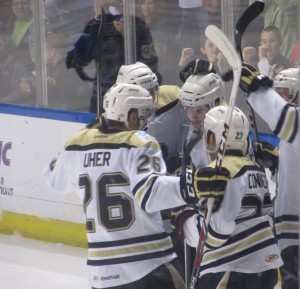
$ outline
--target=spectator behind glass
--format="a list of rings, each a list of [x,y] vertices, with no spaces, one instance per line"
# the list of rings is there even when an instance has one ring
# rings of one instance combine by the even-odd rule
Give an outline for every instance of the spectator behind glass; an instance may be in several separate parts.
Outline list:
[[[137,16],[145,22],[150,31],[158,58],[158,71],[162,74],[163,78],[163,84],[168,84],[175,80],[172,74],[174,70],[170,65],[173,60],[173,56],[177,54],[177,46],[174,42],[174,28],[172,25],[171,16],[168,12],[167,7],[165,1],[161,0],[139,0],[137,6]],[[176,54],[174,51],[176,48]]]
[[[59,32],[64,34],[68,39],[74,35],[75,35],[82,31],[82,29],[93,16],[93,0],[56,0],[57,6],[62,16],[63,24],[60,29]]]
[[[34,104],[34,99],[30,98],[22,98],[18,88],[20,82],[22,78],[27,76],[27,71],[23,64],[16,62],[12,55],[9,54],[8,43],[8,39],[4,34],[0,32],[0,88],[1,86],[0,93],[0,102],[6,103],[29,104]]]
[[[290,61],[291,67],[298,68],[300,67],[300,30],[299,30],[297,35],[298,39],[297,37],[298,40],[292,48],[292,52],[290,57]]]
[[[6,33],[9,38],[9,46],[11,55],[15,58],[17,62],[22,63],[26,68],[29,74],[33,71],[34,67],[30,54],[29,47],[29,43],[30,27],[32,20],[32,15],[30,5],[30,0],[12,0],[11,5],[13,14],[7,23],[6,28]]]
[[[204,34],[205,29],[208,23],[208,13],[207,9],[203,5],[203,0],[179,0],[179,6],[181,9],[181,19],[179,29],[179,36],[181,45],[181,48],[186,47],[192,47],[195,51],[198,47],[198,43],[197,36],[195,39],[195,35],[200,35]]]
[[[101,98],[116,81],[119,69],[125,63],[123,27],[123,15],[112,15],[109,11],[109,7],[112,1],[104,0],[94,0],[94,4],[95,18],[90,20],[84,29],[83,33],[76,42],[73,49],[68,52],[66,62],[68,68],[77,68],[81,69],[89,64],[93,60],[98,61],[100,65],[101,83]],[[157,64],[158,60],[150,32],[143,21],[136,17],[136,44],[136,53],[137,61],[142,62],[149,66],[154,73],[159,76],[157,69]],[[101,20],[101,7],[103,7],[106,17],[106,23],[102,26],[103,36],[102,41],[98,48],[97,45],[97,37]],[[90,112],[97,112],[97,83],[95,78],[90,105]],[[97,47],[100,57],[99,61],[97,59]],[[102,113],[102,103],[99,103],[100,111]]]
[[[44,0],[44,18],[45,30],[45,34],[53,33],[57,33],[61,30],[63,25],[61,12],[59,10],[57,5],[56,0]],[[30,26],[29,46],[31,58],[34,63],[35,61],[35,49],[36,45],[35,36],[35,23],[33,20]],[[31,8],[33,12],[33,2],[31,2]]]
[[[113,15],[118,15],[123,14],[123,0],[115,0],[115,2],[113,6],[112,4],[109,8],[109,12]]]
[[[207,60],[208,61],[213,64],[215,69],[217,73],[222,73],[222,62],[224,59],[223,55],[222,55],[218,49],[205,35],[201,35],[200,38],[200,46],[199,53],[200,51],[198,58]],[[194,56],[194,50],[191,48],[183,48],[182,50],[181,57],[178,64],[180,67],[184,67],[193,59],[197,58],[197,56]]]
[[[74,70],[67,70],[65,66],[65,60],[67,41],[65,37],[61,34],[51,34],[46,37],[45,44],[45,57],[47,72],[47,85],[48,107],[60,109],[84,111],[88,111],[88,96],[90,89],[88,82],[80,81],[78,76]],[[22,80],[20,87],[21,90],[24,95],[35,95],[36,89],[36,80],[34,74],[32,77]]]
[[[0,26],[1,28],[4,27],[5,23],[9,20],[12,14],[11,4],[11,0],[0,0],[0,8],[1,6],[0,13]]]
[[[300,67],[300,43],[296,43],[293,47],[290,59],[291,67],[298,68],[296,67]]]
[[[272,78],[276,76],[280,70],[285,69],[290,67],[290,63],[288,59],[280,53],[282,43],[281,36],[280,32],[278,28],[274,26],[268,26],[263,29],[261,33],[261,40],[260,44],[261,44],[258,48],[258,55],[259,59],[258,63],[253,63],[252,59],[257,52],[256,48],[252,47],[245,47],[243,50],[243,58],[245,63],[249,63],[259,68],[260,72]]]
[[[262,15],[264,22],[264,27],[271,26],[277,27],[280,31],[282,38],[282,44],[280,50],[282,55],[288,58],[290,57],[292,47],[297,41],[297,27],[298,29],[297,20],[298,16],[297,13],[299,0],[264,0],[265,6]],[[250,0],[249,3],[250,4],[257,0]]]

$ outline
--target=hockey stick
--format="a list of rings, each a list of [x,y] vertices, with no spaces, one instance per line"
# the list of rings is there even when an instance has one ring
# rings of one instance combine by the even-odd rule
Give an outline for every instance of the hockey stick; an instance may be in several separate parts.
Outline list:
[[[240,58],[232,44],[226,36],[220,29],[213,25],[210,25],[206,28],[205,33],[208,39],[213,42],[220,51],[225,57],[232,68],[233,72],[233,83],[229,102],[227,112],[225,117],[224,128],[217,156],[215,169],[221,170],[223,158],[225,153],[226,144],[233,112],[235,106],[237,94],[239,86],[240,79],[242,66]],[[190,289],[194,289],[198,278],[200,274],[200,266],[202,261],[203,255],[204,246],[207,235],[207,229],[209,224],[214,203],[214,198],[208,198],[206,208],[204,216],[205,220],[204,220],[200,234],[199,239],[193,270],[190,282]]]
[[[235,26],[235,33],[234,37],[236,48],[242,59],[242,55],[241,42],[245,31],[251,22],[257,17],[261,14],[264,9],[264,1],[262,0],[258,0],[254,2],[243,12],[243,13],[240,17]]]
[[[105,26],[107,22],[107,17],[103,8],[102,6],[101,11],[101,20],[98,32],[97,39],[96,47],[97,51],[96,56],[96,64],[97,84],[97,116],[99,117],[103,110],[103,103],[102,88],[101,72],[102,60],[101,62],[102,53],[101,51],[103,39],[105,31]]]
[[[242,50],[241,46],[242,38],[246,29],[253,20],[261,14],[264,9],[264,1],[262,0],[258,0],[254,2],[243,12],[243,13],[237,22],[235,28],[235,33],[234,37],[235,43],[236,48],[240,55],[242,62],[243,62]],[[252,108],[247,101],[247,104],[249,112],[249,118],[251,126],[254,132],[254,140],[257,141],[259,140],[257,126],[254,112]]]

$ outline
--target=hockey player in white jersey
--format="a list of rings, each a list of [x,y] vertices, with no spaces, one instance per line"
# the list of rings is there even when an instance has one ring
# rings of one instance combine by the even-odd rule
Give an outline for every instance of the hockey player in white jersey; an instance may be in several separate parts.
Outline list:
[[[227,171],[230,176],[224,195],[220,198],[218,194],[208,227],[208,233],[205,244],[199,279],[196,284],[196,289],[214,289],[218,288],[235,289],[249,288],[264,289],[273,289],[278,280],[277,269],[283,264],[273,231],[272,204],[269,191],[267,178],[263,169],[256,163],[245,155],[245,149],[248,145],[249,122],[243,112],[239,108],[234,108],[227,141],[225,154],[222,164],[222,170]],[[223,133],[227,110],[227,106],[220,105],[209,110],[206,114],[204,121],[204,145],[214,161],[201,171],[207,173],[207,179],[211,180],[203,190],[210,191],[215,191],[221,181],[210,176],[210,172],[215,166],[216,158]],[[190,246],[197,247],[199,239],[199,231],[202,227],[204,217],[201,212],[187,208],[178,215],[177,222],[179,234],[185,237]],[[206,179],[203,175],[202,180]]]
[[[84,129],[76,134],[67,142],[63,151],[51,161],[44,170],[43,175],[49,185],[55,190],[63,193],[76,192],[82,201],[86,218],[86,225],[88,245],[88,277],[91,288],[112,288],[120,286],[125,289],[146,289],[150,288],[165,289],[184,288],[183,280],[180,273],[181,269],[173,249],[171,238],[163,227],[160,210],[184,205],[194,201],[203,196],[202,191],[198,189],[199,181],[189,182],[193,176],[201,178],[200,172],[188,173],[188,177],[184,176],[180,177],[166,175],[166,168],[158,142],[151,136],[139,129],[143,128],[153,106],[153,100],[148,91],[134,84],[119,83],[114,85],[106,94],[104,98],[104,106],[105,112],[102,116],[100,128]]]
[[[277,180],[277,190],[274,205],[275,228],[279,247],[285,265],[281,267],[282,283],[282,289],[299,289],[299,214],[300,196],[299,192],[300,184],[300,115],[299,105],[300,73],[299,68],[291,68],[280,71],[274,80],[274,90],[269,87],[272,85],[263,85],[267,82],[267,77],[262,75],[253,67],[244,65],[241,81],[241,88],[249,93],[248,101],[253,108],[269,126],[273,133],[280,138],[279,149],[279,162]]]
[[[157,104],[158,100],[159,90],[159,86],[158,79],[155,73],[153,73],[151,69],[145,64],[140,62],[136,62],[136,63],[128,65],[122,65],[119,70],[117,78],[116,83],[121,83],[136,84],[149,91],[150,95],[152,96],[155,104]],[[97,117],[87,125],[87,128],[98,128],[101,124],[101,117]]]

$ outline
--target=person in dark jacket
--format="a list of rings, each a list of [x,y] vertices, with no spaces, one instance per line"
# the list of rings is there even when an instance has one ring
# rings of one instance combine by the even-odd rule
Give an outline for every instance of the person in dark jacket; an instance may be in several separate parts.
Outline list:
[[[97,99],[97,78],[100,82],[99,89],[99,98],[101,98],[116,81],[120,67],[125,64],[124,30],[123,21],[123,14],[113,15],[109,12],[109,1],[98,0],[94,0],[95,17],[89,21],[84,29],[82,34],[75,43],[73,49],[67,53],[66,64],[68,68],[75,68],[80,71],[93,60],[95,60],[99,75],[94,79],[93,86],[92,95],[90,103],[90,112],[98,112]],[[136,40],[136,60],[144,63],[150,67],[158,76],[157,67],[158,60],[150,32],[145,23],[140,18],[134,18],[135,22]],[[102,102],[100,99],[99,107],[99,112],[102,112]],[[101,7],[105,14],[101,16]]]

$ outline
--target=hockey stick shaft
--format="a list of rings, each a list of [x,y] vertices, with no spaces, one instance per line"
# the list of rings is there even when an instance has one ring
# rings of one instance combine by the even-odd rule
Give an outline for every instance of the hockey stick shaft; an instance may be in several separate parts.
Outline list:
[[[185,288],[187,289],[189,288],[189,284],[188,280],[190,280],[191,269],[190,266],[190,249],[185,239],[184,241],[184,261],[185,283]]]
[[[96,72],[97,78],[96,76],[97,86],[97,117],[98,115],[99,117],[102,112],[103,108],[102,81],[101,72],[102,60],[101,62],[102,57],[102,53],[101,48],[102,50],[102,44],[105,30],[106,20],[106,15],[104,10],[102,7],[101,12],[101,20],[98,32],[97,39],[97,45],[96,66]]]
[[[196,132],[192,133],[192,134],[188,142],[185,143],[183,148],[182,167],[182,174],[185,175],[186,173],[187,167],[190,163],[191,158],[190,157],[191,151],[202,137],[203,133],[203,129],[202,128]],[[184,255],[185,275],[185,285],[186,289],[188,289],[189,283],[190,277],[191,279],[190,253],[189,248],[185,239],[184,244]]]
[[[246,9],[237,22],[235,28],[235,36],[234,36],[236,48],[240,55],[242,62],[243,60],[242,50],[241,46],[242,38],[246,29],[253,20],[261,14],[264,9],[264,2],[263,0],[259,0],[254,2]],[[258,131],[256,121],[255,114],[253,109],[247,101],[247,103],[249,114],[249,118],[251,126],[253,130],[253,136],[255,141],[258,141],[259,139]]]
[[[262,0],[258,0],[254,2],[249,6],[247,8],[240,17],[235,26],[235,33],[234,37],[237,51],[241,56],[241,60],[242,58],[242,51],[241,44],[244,33],[247,28],[251,22],[261,14],[264,9],[264,1]]]
[[[214,43],[227,60],[229,64],[232,68],[234,78],[229,102],[224,124],[224,129],[222,135],[221,141],[218,152],[216,162],[216,169],[221,170],[222,165],[222,161],[225,153],[227,138],[229,131],[233,111],[235,106],[237,94],[238,91],[242,67],[240,58],[232,44],[226,36],[220,29],[213,25],[211,25],[206,28],[205,33],[208,39]],[[190,284],[190,289],[194,289],[198,278],[200,274],[200,268],[203,256],[204,247],[206,239],[214,202],[214,198],[208,198],[206,208],[204,216],[204,223],[201,230],[192,274]]]

